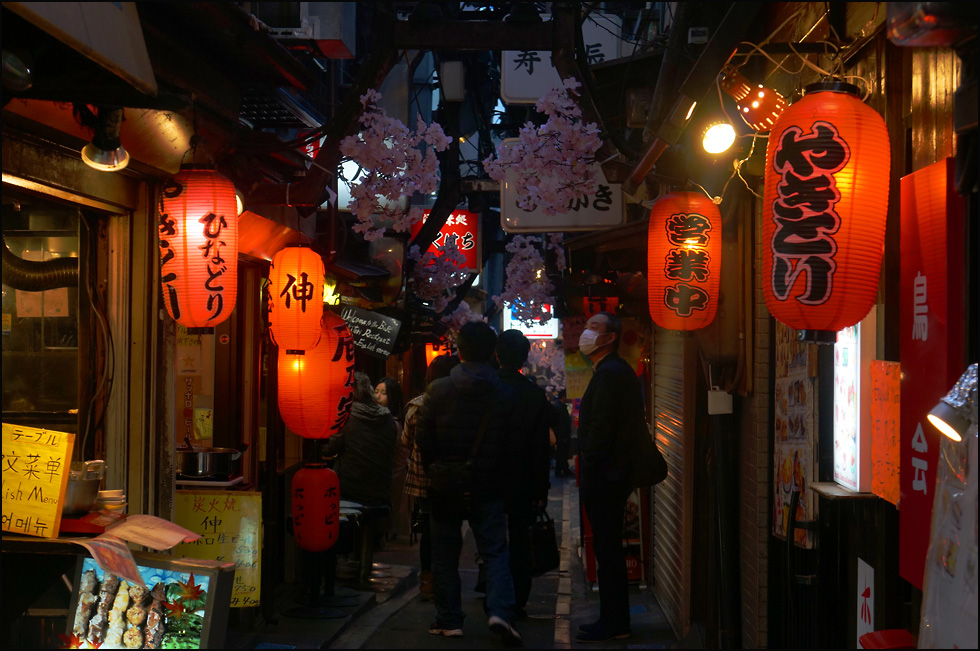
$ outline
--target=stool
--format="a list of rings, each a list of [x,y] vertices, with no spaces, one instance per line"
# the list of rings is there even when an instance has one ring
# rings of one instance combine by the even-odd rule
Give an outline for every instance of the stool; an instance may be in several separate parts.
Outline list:
[[[884,649],[917,648],[917,638],[910,631],[903,629],[888,629],[871,632],[860,636],[859,641],[862,648],[869,649]]]
[[[364,505],[360,506],[357,556],[359,563],[359,579],[362,584],[367,583],[372,569],[373,556],[376,546],[375,541],[379,531],[376,526],[378,522],[390,514],[390,504],[376,504],[374,505]]]

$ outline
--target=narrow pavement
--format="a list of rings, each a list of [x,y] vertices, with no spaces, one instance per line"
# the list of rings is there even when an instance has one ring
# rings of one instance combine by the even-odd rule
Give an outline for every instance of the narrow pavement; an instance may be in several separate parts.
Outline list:
[[[534,579],[527,609],[528,617],[515,624],[523,637],[525,648],[618,648],[631,649],[654,648],[681,648],[651,591],[631,586],[631,608],[632,638],[601,644],[584,644],[574,641],[578,626],[598,619],[598,592],[587,583],[583,562],[579,555],[580,526],[578,495],[574,478],[552,478],[548,510],[555,522],[561,550],[560,569]],[[474,591],[478,572],[475,560],[475,544],[472,534],[467,529],[460,564],[465,616],[463,638],[444,638],[428,634],[428,627],[435,619],[434,604],[420,599],[416,580],[407,582],[408,588],[377,605],[353,620],[330,645],[332,649],[459,649],[498,648],[502,646],[498,638],[488,630],[482,607],[482,594]],[[418,568],[418,545],[401,540],[388,543],[385,550],[376,554],[375,562],[390,572],[404,575],[409,568],[416,573]]]

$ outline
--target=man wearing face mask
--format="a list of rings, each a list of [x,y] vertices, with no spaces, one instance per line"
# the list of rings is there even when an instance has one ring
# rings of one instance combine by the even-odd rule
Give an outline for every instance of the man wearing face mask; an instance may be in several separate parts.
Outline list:
[[[580,498],[592,528],[598,576],[600,607],[600,620],[581,626],[576,639],[581,642],[599,642],[627,638],[631,635],[626,560],[622,544],[625,509],[632,487],[627,480],[627,437],[630,430],[646,422],[641,386],[632,368],[617,352],[622,332],[621,323],[615,315],[601,311],[589,319],[579,340],[579,351],[593,363],[593,375],[581,401],[578,431]]]

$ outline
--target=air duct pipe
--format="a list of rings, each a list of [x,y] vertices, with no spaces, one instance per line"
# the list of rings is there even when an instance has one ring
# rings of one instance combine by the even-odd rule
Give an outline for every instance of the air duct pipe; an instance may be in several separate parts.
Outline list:
[[[40,291],[66,287],[77,287],[79,279],[79,269],[78,258],[67,257],[54,259],[46,261],[28,261],[14,254],[8,247],[3,237],[2,258],[2,283],[14,289],[26,291]]]

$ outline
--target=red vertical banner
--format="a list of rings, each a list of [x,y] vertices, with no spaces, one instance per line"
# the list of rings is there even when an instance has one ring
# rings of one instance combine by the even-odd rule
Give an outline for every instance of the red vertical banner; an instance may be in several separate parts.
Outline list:
[[[922,589],[925,558],[928,546],[936,481],[940,434],[926,419],[927,413],[948,391],[962,373],[963,303],[963,201],[954,188],[954,159],[948,158],[901,178],[901,269],[900,330],[901,334],[900,485],[900,575],[918,589]]]
[[[901,368],[899,363],[877,360],[871,362],[872,475],[872,493],[898,506],[900,494],[899,476],[900,458],[900,384]]]

